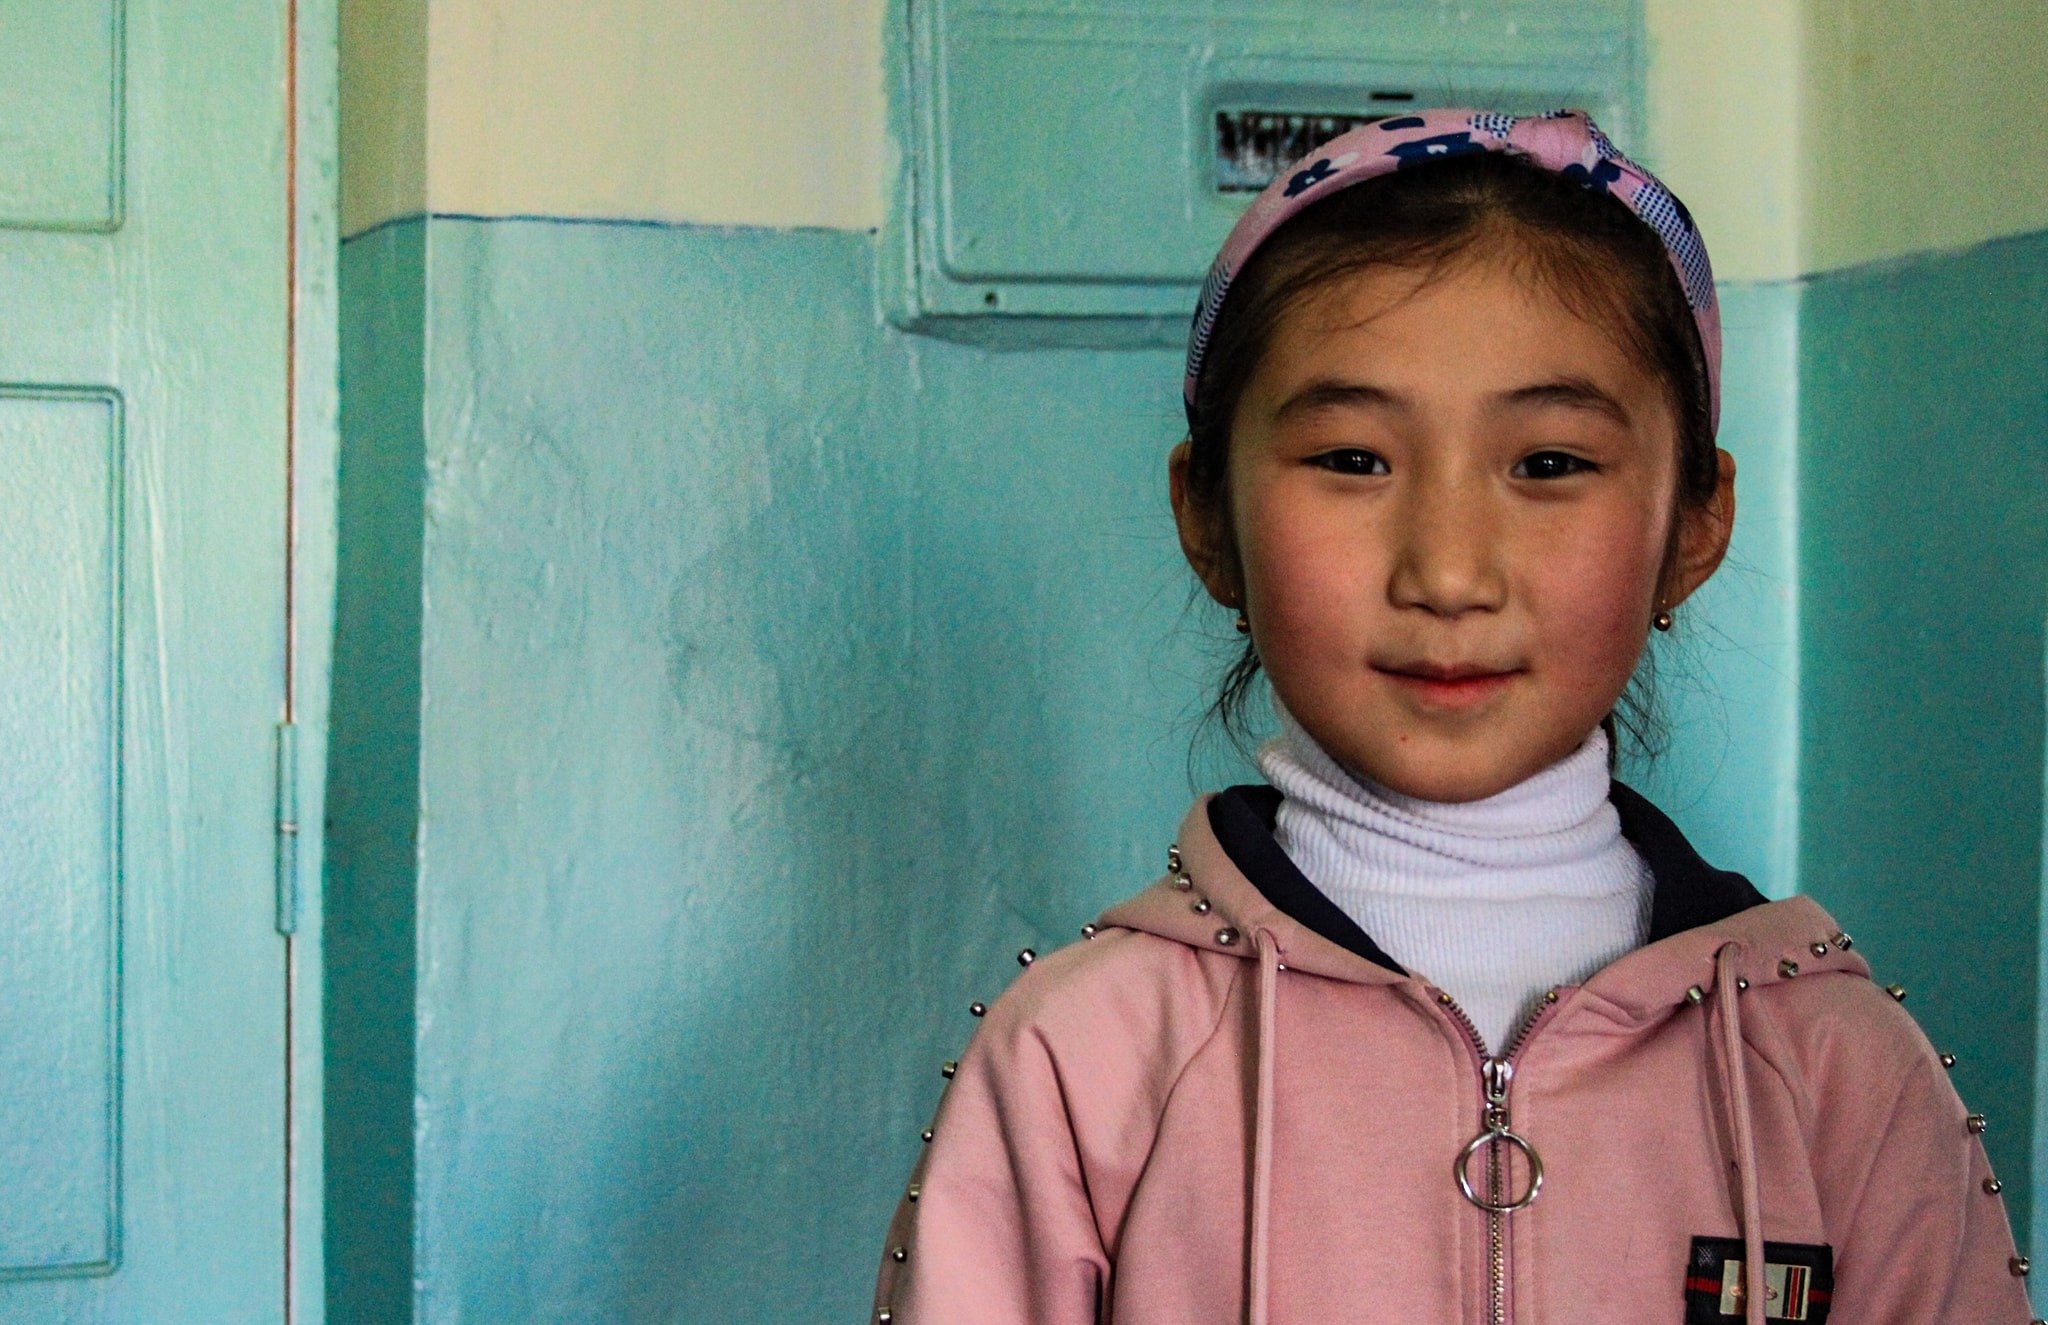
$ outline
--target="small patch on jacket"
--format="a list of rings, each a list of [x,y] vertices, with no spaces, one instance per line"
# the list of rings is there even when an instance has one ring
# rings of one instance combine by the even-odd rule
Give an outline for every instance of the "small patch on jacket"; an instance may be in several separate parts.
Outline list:
[[[1832,1249],[1827,1245],[1765,1242],[1765,1319],[1772,1321],[1806,1322],[1819,1325],[1828,1319],[1833,1290]],[[1694,1237],[1685,1278],[1686,1325],[1722,1325],[1745,1318],[1744,1244],[1741,1239]]]

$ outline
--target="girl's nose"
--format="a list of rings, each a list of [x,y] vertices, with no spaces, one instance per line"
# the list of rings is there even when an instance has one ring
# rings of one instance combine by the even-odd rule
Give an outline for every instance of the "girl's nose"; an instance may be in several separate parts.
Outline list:
[[[1466,484],[1424,483],[1412,488],[1391,531],[1396,540],[1388,589],[1391,602],[1398,607],[1419,609],[1440,617],[1455,618],[1471,612],[1499,610],[1505,602],[1506,578],[1501,572],[1498,524],[1483,495]]]

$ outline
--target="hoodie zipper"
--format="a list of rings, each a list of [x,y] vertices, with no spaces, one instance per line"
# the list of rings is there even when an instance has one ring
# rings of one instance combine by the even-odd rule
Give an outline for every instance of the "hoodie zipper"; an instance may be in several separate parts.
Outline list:
[[[1475,1023],[1447,992],[1436,990],[1437,1000],[1462,1030],[1478,1061],[1482,1101],[1482,1134],[1471,1144],[1485,1143],[1487,1155],[1487,1204],[1495,1208],[1509,1205],[1505,1188],[1509,1169],[1506,1138],[1513,1137],[1508,1101],[1517,1059],[1537,1025],[1558,1002],[1558,991],[1552,988],[1522,1024],[1500,1056],[1490,1056]],[[1508,1325],[1508,1209],[1488,1209],[1488,1325]],[[1526,1141],[1514,1136],[1514,1143],[1525,1148],[1532,1162],[1532,1188],[1516,1209],[1534,1200],[1541,1183],[1540,1163]],[[1458,1176],[1461,1180],[1472,1153],[1470,1148],[1460,1156]]]

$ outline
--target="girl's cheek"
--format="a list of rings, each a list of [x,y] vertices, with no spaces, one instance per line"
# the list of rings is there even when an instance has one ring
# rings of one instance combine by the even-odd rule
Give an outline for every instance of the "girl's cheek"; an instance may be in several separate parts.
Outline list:
[[[1251,508],[1239,540],[1251,613],[1263,628],[1261,634],[1276,643],[1285,640],[1308,640],[1337,627],[1358,612],[1361,577],[1369,574],[1372,558],[1356,528],[1316,518],[1316,512],[1274,498]]]
[[[1592,531],[1541,562],[1542,597],[1552,608],[1545,615],[1552,645],[1565,655],[1557,660],[1580,672],[1589,686],[1620,691],[1635,668],[1655,605],[1653,601],[1662,535],[1657,522],[1640,518],[1610,522],[1603,531]]]

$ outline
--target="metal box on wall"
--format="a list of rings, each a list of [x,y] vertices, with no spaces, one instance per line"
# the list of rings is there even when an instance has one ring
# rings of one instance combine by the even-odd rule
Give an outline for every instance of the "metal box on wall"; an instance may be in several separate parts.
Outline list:
[[[1170,343],[1181,337],[1209,258],[1258,187],[1308,146],[1365,119],[1428,106],[1471,104],[1521,113],[1580,105],[1627,147],[1642,121],[1641,0],[1503,0],[1464,4],[1398,0],[901,0],[908,55],[899,66],[897,118],[902,162],[882,263],[891,319],[913,329],[993,343]]]

